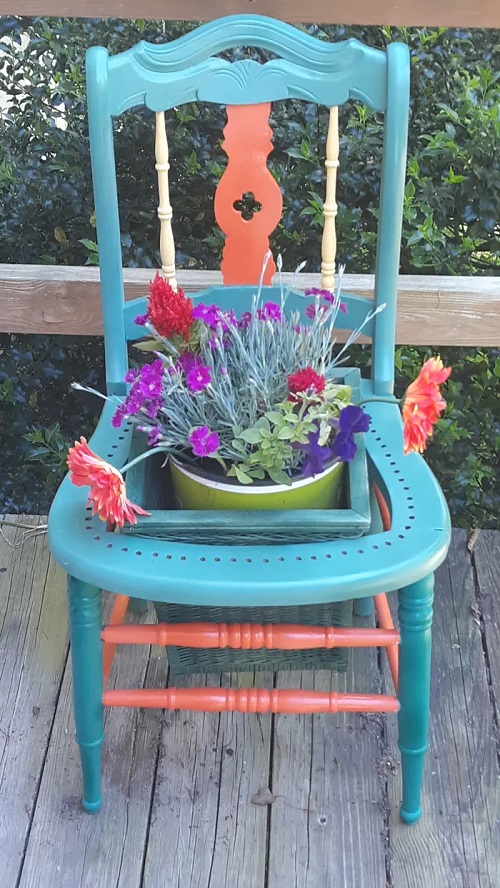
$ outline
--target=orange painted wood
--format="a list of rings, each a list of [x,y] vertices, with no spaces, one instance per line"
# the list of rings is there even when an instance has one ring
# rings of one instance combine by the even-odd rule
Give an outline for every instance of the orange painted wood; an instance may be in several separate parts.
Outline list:
[[[292,714],[330,712],[396,712],[399,708],[397,697],[382,695],[347,694],[333,692],[326,692],[299,690],[268,690],[259,688],[237,689],[215,687],[211,688],[195,688],[140,689],[106,690],[103,696],[103,705],[148,708],[164,708],[170,710],[178,710],[255,713],[288,713]]]
[[[122,625],[126,614],[129,601],[129,597],[125,595],[117,594],[113,606],[109,621],[109,625],[119,627]],[[111,643],[104,638],[104,629],[100,636],[103,640],[103,685],[105,689],[108,683],[109,677],[116,649],[116,643]]]
[[[394,625],[390,608],[386,595],[383,593],[374,596],[374,605],[377,617],[378,626],[380,627],[379,631],[383,630],[388,631],[394,629]],[[398,676],[399,654],[397,644],[386,646],[386,652],[389,666],[396,693],[398,689]]]
[[[280,625],[195,623],[181,624],[169,624],[162,623],[155,625],[106,626],[101,635],[106,642],[116,644],[150,644],[182,646],[195,648],[268,649],[291,650],[320,648],[361,647],[379,646],[384,647],[397,644],[399,640],[399,633],[392,628],[387,629],[320,627],[313,627],[291,624]]]
[[[393,629],[394,625],[387,597],[384,593],[374,596],[374,604],[379,627],[388,630]],[[384,531],[390,530],[392,522],[389,508],[379,488],[374,484],[374,490],[381,516]],[[396,646],[387,648],[387,657],[395,690],[398,691],[398,675],[399,659],[398,650]]]
[[[224,285],[246,285],[257,284],[260,278],[264,257],[269,248],[269,236],[275,229],[281,217],[282,209],[282,196],[279,186],[267,167],[267,158],[272,149],[272,131],[268,123],[270,102],[255,105],[227,106],[227,124],[224,130],[223,148],[228,157],[228,164],[216,189],[214,207],[216,219],[226,237],[221,268]],[[251,193],[262,208],[250,219],[244,219],[233,203],[240,202],[245,193]],[[268,262],[263,284],[270,285],[276,268],[272,259]]]

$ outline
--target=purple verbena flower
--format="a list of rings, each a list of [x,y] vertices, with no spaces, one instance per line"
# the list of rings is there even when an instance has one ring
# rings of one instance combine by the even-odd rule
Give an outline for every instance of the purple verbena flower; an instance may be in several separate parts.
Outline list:
[[[211,383],[211,375],[209,367],[205,366],[201,363],[193,366],[186,375],[186,379],[187,385],[191,392],[195,393],[203,390]]]
[[[352,461],[357,451],[357,445],[353,434],[361,432],[367,432],[371,421],[369,415],[364,412],[362,408],[355,405],[349,405],[341,410],[338,422],[339,430],[334,440],[333,447],[333,454],[343,461],[348,462]]]
[[[302,476],[314,476],[321,473],[324,469],[327,462],[332,456],[332,450],[328,445],[319,445],[319,428],[317,430],[308,434],[308,440],[307,444],[292,444],[294,448],[303,450],[305,454],[305,459],[301,469]]]
[[[137,325],[141,326],[145,326],[148,321],[148,313],[143,314],[145,315],[139,315],[135,317],[134,322]]]
[[[341,460],[345,462],[351,462],[357,451],[357,445],[355,442],[353,434],[346,432],[338,432],[333,443],[333,453]]]
[[[189,442],[195,455],[201,457],[207,457],[215,454],[220,444],[219,435],[215,432],[211,432],[209,428],[205,426],[196,427],[189,433]]]
[[[340,411],[339,420],[339,425],[340,431],[348,433],[367,432],[370,426],[371,418],[362,408],[356,405],[348,405]]]

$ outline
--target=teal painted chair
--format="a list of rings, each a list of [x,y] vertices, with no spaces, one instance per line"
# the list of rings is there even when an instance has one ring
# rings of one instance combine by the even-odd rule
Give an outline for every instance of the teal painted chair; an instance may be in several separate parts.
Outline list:
[[[68,589],[76,735],[80,747],[83,777],[83,807],[93,813],[101,806],[100,760],[103,737],[103,704],[120,702],[103,692],[101,588],[117,593],[123,611],[129,595],[139,606],[147,600],[194,606],[232,606],[236,591],[239,605],[257,608],[355,600],[357,613],[365,613],[373,597],[398,589],[400,634],[398,698],[403,787],[401,817],[413,823],[421,816],[420,793],[428,729],[433,573],[445,557],[450,537],[449,514],[439,487],[423,459],[415,454],[404,457],[400,410],[393,396],[396,304],[405,170],[409,88],[409,59],[406,45],[394,42],[384,53],[352,40],[332,46],[288,25],[259,16],[232,16],[198,28],[167,45],[141,44],[111,59],[103,47],[88,50],[87,69],[90,136],[101,275],[108,393],[123,397],[127,366],[127,343],[144,335],[133,319],[145,309],[145,298],[125,305],[113,144],[113,117],[141,104],[159,114],[183,103],[198,100],[226,105],[240,131],[245,112],[282,99],[302,99],[328,106],[334,126],[336,107],[352,98],[386,115],[375,281],[375,303],[387,306],[366,327],[373,342],[372,378],[363,381],[362,398],[369,402],[372,425],[366,439],[371,481],[377,485],[384,527],[375,524],[365,538],[278,546],[207,545],[122,537],[110,532],[87,508],[86,491],[64,480],[56,496],[48,519],[51,553],[69,575]],[[227,151],[238,181],[245,186],[245,168],[251,178],[241,194],[216,195],[216,214],[227,235],[225,285],[200,293],[204,300],[242,311],[247,307],[251,280],[238,281],[232,251],[240,236],[240,253],[251,253],[252,218],[233,230],[231,212],[239,221],[248,192],[263,207],[263,223],[254,227],[260,263],[279,209],[277,195],[267,201],[273,187],[241,162],[242,143]],[[160,189],[161,250],[163,273],[172,280],[175,274],[165,130],[159,130],[156,155]],[[323,285],[332,286],[335,257],[335,173],[338,161],[336,129],[331,130],[327,147],[327,188],[322,273]],[[109,421],[114,408],[107,404],[89,445],[117,468],[127,463],[132,435],[130,424],[115,430]],[[255,696],[246,691],[212,703],[210,708],[275,711],[286,698]],[[272,52],[273,59],[263,65],[248,59],[230,62],[217,55],[237,46],[256,47]],[[343,292],[348,311],[345,327],[353,329],[366,314],[370,301]],[[181,693],[157,691],[159,705],[176,709],[187,703]],[[272,146],[260,144],[261,167]],[[330,698],[323,708],[333,710],[337,704]],[[228,122],[226,141],[233,139]]]

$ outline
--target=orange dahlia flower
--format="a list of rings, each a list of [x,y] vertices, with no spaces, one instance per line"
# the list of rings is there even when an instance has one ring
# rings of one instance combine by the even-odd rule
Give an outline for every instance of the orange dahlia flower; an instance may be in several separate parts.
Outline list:
[[[90,486],[89,503],[93,505],[93,515],[97,514],[101,520],[111,522],[121,528],[127,519],[133,525],[137,521],[135,513],[142,515],[150,514],[127,499],[124,479],[119,471],[94,453],[89,447],[85,438],[81,437],[68,452],[67,462],[70,472],[70,480],[77,486]]]
[[[414,451],[422,453],[426,446],[427,439],[432,436],[434,426],[445,407],[446,403],[441,394],[439,386],[447,380],[451,372],[451,368],[445,368],[440,357],[428,359],[424,364],[417,378],[408,388],[404,399],[403,412],[404,451],[405,455]]]

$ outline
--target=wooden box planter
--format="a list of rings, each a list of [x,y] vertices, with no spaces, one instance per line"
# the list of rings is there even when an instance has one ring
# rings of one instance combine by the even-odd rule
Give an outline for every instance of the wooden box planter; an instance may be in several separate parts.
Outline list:
[[[358,450],[354,460],[345,466],[340,502],[338,508],[279,511],[250,510],[238,511],[236,520],[234,511],[176,509],[169,468],[165,464],[164,454],[157,454],[136,464],[127,472],[127,493],[132,500],[151,512],[150,517],[138,517],[137,525],[124,527],[123,532],[129,535],[207,544],[207,557],[217,557],[217,545],[248,546],[250,555],[252,545],[289,546],[295,542],[315,542],[329,539],[358,537],[368,532],[370,525],[369,486],[364,436],[360,434],[357,438]],[[167,647],[169,662],[174,674],[178,675],[200,672],[218,672],[318,668],[327,668],[342,672],[346,669],[348,657],[347,649],[321,649],[292,651],[262,650],[198,649],[179,647]],[[352,601],[284,607],[252,608],[238,606],[236,589],[233,607],[210,607],[160,603],[155,604],[158,621],[168,623],[205,622],[228,623],[295,623],[314,626],[349,626],[352,618]],[[337,370],[336,381],[350,385],[353,392],[353,403],[359,401],[360,379],[359,369]],[[137,432],[133,439],[130,458],[144,450],[145,435]]]

